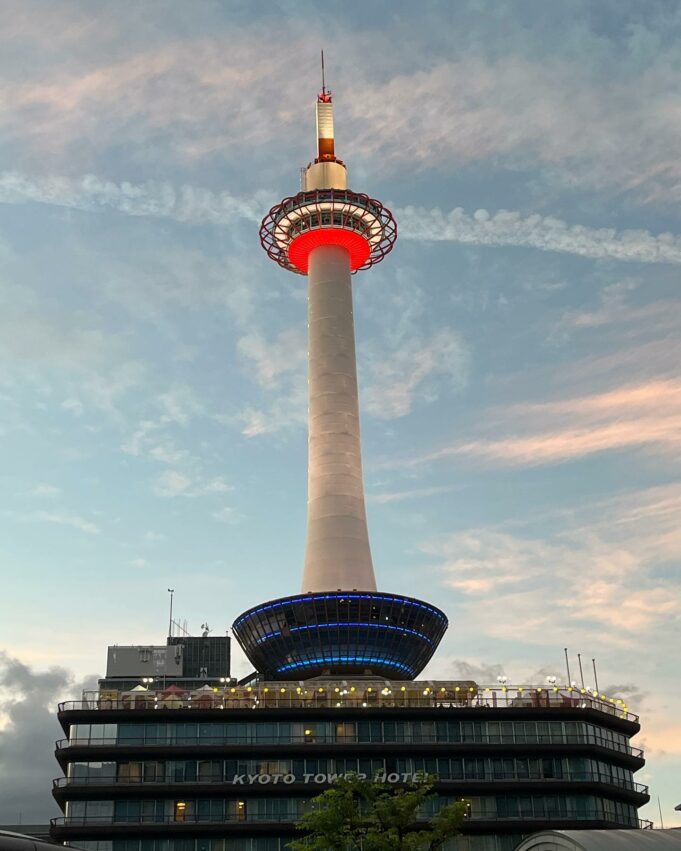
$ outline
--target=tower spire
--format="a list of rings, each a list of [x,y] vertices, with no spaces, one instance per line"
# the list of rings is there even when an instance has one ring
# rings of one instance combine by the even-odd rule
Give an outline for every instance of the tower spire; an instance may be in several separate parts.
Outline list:
[[[317,139],[317,155],[316,162],[335,162],[333,109],[332,96],[331,92],[326,90],[325,80],[324,53],[322,49],[321,54],[322,88],[317,98],[316,111]]]

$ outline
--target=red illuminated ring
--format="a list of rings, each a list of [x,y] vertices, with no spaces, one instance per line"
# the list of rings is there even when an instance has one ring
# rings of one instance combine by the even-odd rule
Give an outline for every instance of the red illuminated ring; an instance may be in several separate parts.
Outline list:
[[[349,190],[329,190],[304,191],[295,196],[286,198],[272,208],[262,221],[260,229],[260,241],[269,257],[284,268],[297,274],[306,274],[308,253],[317,245],[328,244],[343,245],[351,255],[351,266],[353,273],[360,269],[366,269],[379,262],[391,251],[397,237],[397,225],[390,211],[378,201]]]
[[[340,228],[324,228],[308,231],[293,239],[288,248],[288,256],[291,264],[302,274],[308,274],[309,256],[313,249],[325,245],[333,245],[341,247],[347,250],[350,256],[350,266],[352,271],[359,269],[368,261],[371,251],[370,245],[364,237],[358,233]]]

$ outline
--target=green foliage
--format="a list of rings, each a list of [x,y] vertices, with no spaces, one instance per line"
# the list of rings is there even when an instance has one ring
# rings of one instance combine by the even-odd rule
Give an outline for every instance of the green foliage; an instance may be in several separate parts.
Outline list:
[[[291,841],[287,847],[293,851],[439,851],[447,840],[459,833],[458,829],[466,815],[467,805],[464,801],[447,805],[429,820],[423,814],[426,803],[437,796],[432,792],[433,778],[425,776],[414,783],[395,789],[380,781],[362,779],[355,775],[349,775],[336,781],[331,788],[315,798],[310,809],[296,826],[307,834],[305,838]],[[430,821],[427,827],[422,826],[424,821]]]

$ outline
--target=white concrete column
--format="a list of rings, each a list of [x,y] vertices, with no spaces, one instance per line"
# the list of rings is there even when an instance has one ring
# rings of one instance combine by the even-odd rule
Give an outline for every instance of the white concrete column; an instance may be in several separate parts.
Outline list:
[[[309,389],[308,520],[303,592],[346,590],[376,591],[376,586],[368,535],[363,485],[351,278],[349,256],[346,250],[336,246],[320,246],[312,251],[309,259],[308,282]]]

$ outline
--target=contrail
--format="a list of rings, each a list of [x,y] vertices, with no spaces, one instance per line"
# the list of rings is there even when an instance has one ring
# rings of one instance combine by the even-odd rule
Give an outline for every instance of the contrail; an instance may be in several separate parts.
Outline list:
[[[176,188],[167,182],[119,183],[103,180],[93,175],[71,178],[56,176],[33,178],[17,172],[0,172],[0,203],[15,204],[33,202],[87,211],[110,209],[127,215],[170,219],[187,224],[231,224],[239,218],[259,222],[266,208],[258,193],[251,198],[241,198],[225,191],[217,193],[203,188],[186,185]]]
[[[396,212],[401,238],[419,241],[447,241],[470,245],[530,247],[541,250],[568,253],[590,258],[653,263],[681,263],[681,238],[667,233],[656,236],[645,230],[618,231],[610,228],[596,229],[580,225],[570,225],[556,218],[533,215],[523,218],[520,213],[501,210],[492,215],[485,210],[480,210],[469,216],[459,207],[446,214],[440,210],[406,207]]]
[[[590,258],[651,263],[681,263],[681,237],[666,233],[656,236],[645,230],[594,229],[581,225],[570,225],[556,218],[537,215],[523,216],[517,212],[501,210],[493,214],[481,209],[469,216],[460,207],[446,213],[438,209],[426,209],[409,206],[396,211],[401,239],[429,242],[445,241],[471,245],[528,247],[541,250],[561,252]],[[226,225],[241,219],[259,222],[266,209],[264,191],[242,197],[188,185],[174,187],[171,183],[150,181],[138,184],[109,181],[90,175],[74,178],[51,176],[35,178],[13,171],[0,172],[0,203],[16,204],[34,202],[87,211],[110,209],[131,216],[164,218],[193,225],[213,224]]]

